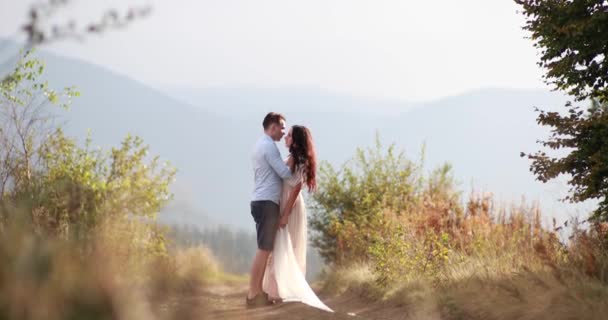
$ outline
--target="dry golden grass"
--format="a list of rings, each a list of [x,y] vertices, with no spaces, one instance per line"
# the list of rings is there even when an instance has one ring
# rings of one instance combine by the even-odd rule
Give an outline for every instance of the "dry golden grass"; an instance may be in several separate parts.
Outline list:
[[[541,226],[541,211],[535,205],[497,206],[489,195],[473,196],[459,217],[449,205],[427,202],[419,211],[408,214],[387,214],[390,228],[378,230],[379,239],[384,239],[380,250],[376,247],[375,255],[365,263],[352,266],[342,265],[329,272],[325,277],[324,291],[335,295],[347,292],[355,293],[377,303],[400,308],[412,319],[605,319],[608,314],[608,288],[606,278],[608,259],[603,225],[592,226],[585,230],[576,227],[568,244],[561,243],[556,233]],[[433,267],[434,272],[428,272],[429,265]],[[389,233],[398,232],[398,237]]]
[[[447,319],[578,319],[605,319],[608,311],[608,288],[598,281],[584,276],[576,277],[559,277],[550,272],[522,272],[499,279],[486,277],[477,277],[456,283],[444,289],[441,295],[442,316]]]
[[[243,283],[243,277],[224,275],[208,249],[202,247],[167,253],[153,257],[142,253],[126,255],[155,241],[140,238],[134,239],[126,237],[126,230],[149,230],[149,226],[130,225],[112,234],[99,235],[98,239],[101,243],[82,244],[38,234],[23,224],[5,225],[0,235],[0,318],[5,319],[174,319],[205,318],[198,314],[207,307],[201,303],[177,304],[179,300],[203,289],[208,285],[220,282]],[[132,233],[138,237],[142,233]]]

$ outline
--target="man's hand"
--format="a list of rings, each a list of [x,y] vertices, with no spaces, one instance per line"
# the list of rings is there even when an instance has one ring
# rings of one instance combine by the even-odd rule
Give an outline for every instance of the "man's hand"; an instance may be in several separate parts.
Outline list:
[[[287,226],[288,220],[288,216],[287,214],[283,214],[280,219],[279,224],[279,228],[285,228],[286,224]]]

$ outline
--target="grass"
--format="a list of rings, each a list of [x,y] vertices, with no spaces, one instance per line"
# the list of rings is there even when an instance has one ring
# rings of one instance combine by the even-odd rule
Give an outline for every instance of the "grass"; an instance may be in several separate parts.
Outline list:
[[[559,277],[550,271],[540,272],[525,271],[507,274],[501,276],[485,270],[471,272],[467,278],[460,270],[461,277],[440,285],[434,284],[427,279],[412,279],[404,280],[387,288],[379,287],[370,267],[361,265],[336,269],[325,276],[323,290],[325,294],[336,295],[353,293],[365,298],[370,302],[381,303],[389,307],[403,308],[409,319],[477,319],[481,320],[534,319],[605,319],[608,312],[608,287],[600,281],[581,274]]]
[[[494,206],[487,197],[471,201],[458,222],[452,217],[422,210],[419,215],[401,216],[387,224],[389,228],[378,230],[375,239],[379,239],[365,262],[352,265],[341,263],[325,274],[323,290],[328,294],[354,293],[372,302],[403,309],[410,319],[472,319],[487,320],[530,319],[605,319],[608,314],[608,288],[605,276],[607,265],[603,226],[592,226],[587,229],[576,228],[568,244],[558,242],[556,233],[540,225],[540,211],[534,206],[516,206],[509,208]]]
[[[101,249],[84,252],[81,244],[42,235],[20,226],[7,226],[0,233],[0,316],[0,319],[160,319],[164,320],[177,319],[202,318],[198,312],[207,307],[199,303],[175,304],[179,301],[211,285],[220,284],[236,285],[244,283],[247,278],[241,275],[230,275],[223,272],[207,248],[202,247],[180,250],[148,259],[143,263],[135,264],[130,259],[138,259],[142,255],[122,256],[111,250],[110,243],[106,242],[101,246],[91,245]],[[137,269],[131,268],[137,264]]]

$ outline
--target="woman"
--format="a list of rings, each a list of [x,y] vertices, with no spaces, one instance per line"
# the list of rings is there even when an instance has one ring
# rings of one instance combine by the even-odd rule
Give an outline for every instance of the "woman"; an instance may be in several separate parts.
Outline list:
[[[290,154],[286,161],[292,172],[292,177],[284,180],[280,203],[281,213],[281,218],[272,253],[269,259],[263,282],[264,291],[268,293],[272,300],[291,302],[301,302],[317,308],[332,312],[316,295],[305,280],[306,269],[307,225],[306,208],[300,191],[304,185],[311,191],[316,190],[316,174],[317,160],[312,136],[308,128],[296,125],[291,128],[285,139],[286,146],[289,150]]]

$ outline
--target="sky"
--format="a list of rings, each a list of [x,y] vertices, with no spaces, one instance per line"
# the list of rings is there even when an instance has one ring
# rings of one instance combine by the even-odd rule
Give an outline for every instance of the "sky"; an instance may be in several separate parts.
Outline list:
[[[281,0],[73,0],[73,4],[56,16],[60,21],[79,16],[78,23],[97,17],[103,8],[112,7],[123,9],[134,4],[151,4],[154,9],[150,16],[122,30],[88,38],[84,42],[66,41],[44,47],[58,53],[79,58],[99,64],[155,87],[257,87],[262,88],[305,87],[356,96],[411,101],[426,101],[487,87],[520,88],[545,88],[537,62],[537,53],[521,27],[525,22],[513,0],[447,0],[425,1],[387,0],[309,0],[303,1]],[[25,20],[30,0],[0,0],[0,36],[19,36],[18,28]]]

